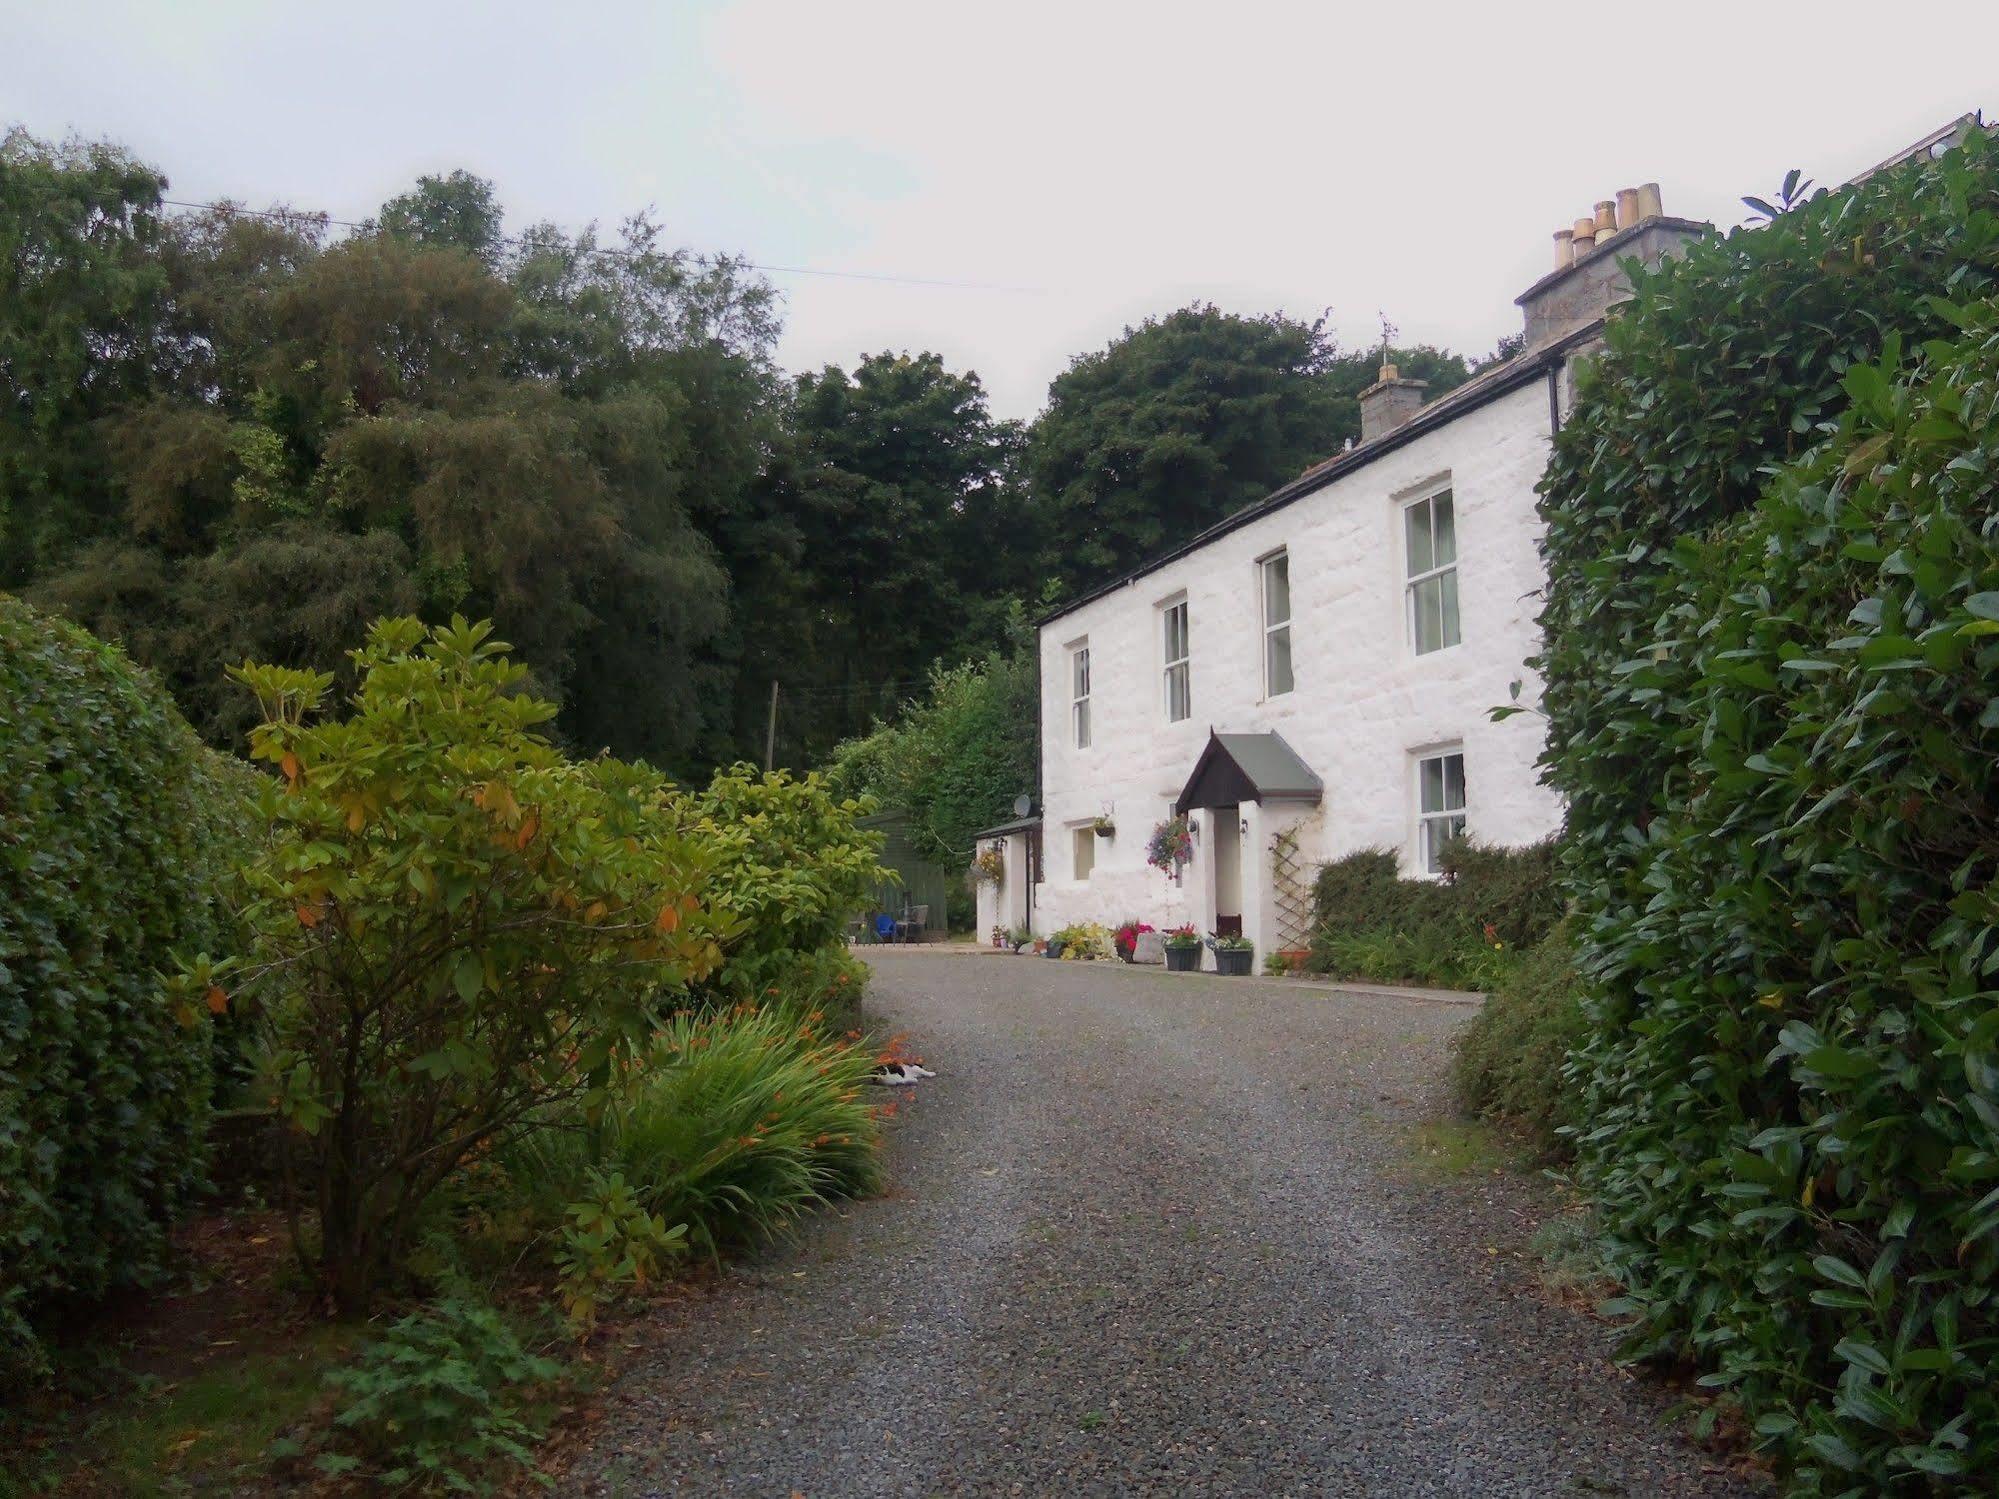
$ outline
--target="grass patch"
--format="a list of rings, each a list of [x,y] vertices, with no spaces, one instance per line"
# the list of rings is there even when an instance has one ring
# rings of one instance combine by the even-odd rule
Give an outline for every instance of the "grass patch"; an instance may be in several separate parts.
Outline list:
[[[227,1492],[259,1482],[268,1472],[271,1445],[289,1430],[304,1423],[324,1394],[324,1376],[343,1362],[362,1335],[358,1329],[327,1325],[291,1332],[285,1346],[236,1356],[223,1349],[210,1362],[176,1378],[148,1375],[123,1378],[123,1391],[80,1413],[73,1411],[17,1434],[23,1439],[0,1471],[0,1494],[176,1496],[199,1492]]]
[[[1409,1158],[1420,1174],[1437,1180],[1484,1172],[1496,1172],[1516,1169],[1523,1164],[1516,1140],[1477,1120],[1440,1120],[1419,1125],[1412,1133],[1409,1145]]]

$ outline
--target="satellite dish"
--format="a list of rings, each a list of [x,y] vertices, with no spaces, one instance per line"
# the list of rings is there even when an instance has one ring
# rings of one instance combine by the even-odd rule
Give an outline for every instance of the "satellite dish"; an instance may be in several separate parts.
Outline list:
[[[1016,797],[1013,806],[1014,813],[1017,817],[1024,818],[1030,815],[1033,803],[1030,795],[1025,793]]]

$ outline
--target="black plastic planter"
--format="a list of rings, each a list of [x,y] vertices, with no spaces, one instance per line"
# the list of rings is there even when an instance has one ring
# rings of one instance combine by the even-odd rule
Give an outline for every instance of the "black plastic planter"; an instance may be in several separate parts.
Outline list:
[[[1219,948],[1215,950],[1217,974],[1227,976],[1245,976],[1249,974],[1254,953],[1252,948]]]
[[[1197,947],[1180,947],[1166,946],[1164,950],[1165,966],[1168,972],[1185,972],[1196,971],[1199,967],[1201,949]]]
[[[1047,944],[1044,954],[1046,958],[1060,960],[1065,949],[1065,944],[1051,941]]]

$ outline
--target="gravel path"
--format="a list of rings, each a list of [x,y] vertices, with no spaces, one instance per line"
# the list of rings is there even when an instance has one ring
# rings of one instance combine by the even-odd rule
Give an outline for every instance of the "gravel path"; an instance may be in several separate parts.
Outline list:
[[[1469,1014],[1460,1007],[1096,964],[896,954],[878,957],[869,1009],[940,1072],[893,1124],[890,1196],[841,1210],[667,1319],[613,1388],[595,1442],[561,1486],[576,1493],[884,1494],[1727,1495],[1749,1490],[1660,1421],[1667,1394],[1612,1369],[1602,1327],[1540,1294],[1525,1240],[1549,1193],[1531,1173],[1425,1170],[1412,1137],[1441,1116],[1449,1038]]]

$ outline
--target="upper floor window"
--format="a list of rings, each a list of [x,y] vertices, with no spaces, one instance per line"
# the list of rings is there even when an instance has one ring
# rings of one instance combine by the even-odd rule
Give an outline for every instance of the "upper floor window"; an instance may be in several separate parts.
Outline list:
[[[1076,748],[1089,748],[1091,741],[1090,666],[1090,650],[1086,643],[1071,649],[1073,743]]]
[[[1405,513],[1408,609],[1413,650],[1420,655],[1460,643],[1460,626],[1452,491],[1447,489],[1406,506]]]
[[[1466,795],[1463,754],[1460,750],[1421,757],[1417,762],[1419,845],[1422,870],[1428,874],[1442,874],[1442,851],[1451,840],[1463,836],[1466,828]]]
[[[1188,603],[1183,599],[1164,608],[1161,612],[1163,632],[1164,688],[1167,717],[1172,723],[1184,720],[1191,715],[1190,684]]]
[[[1264,648],[1264,694],[1270,697],[1290,692],[1293,688],[1291,610],[1287,552],[1280,552],[1260,562]]]

